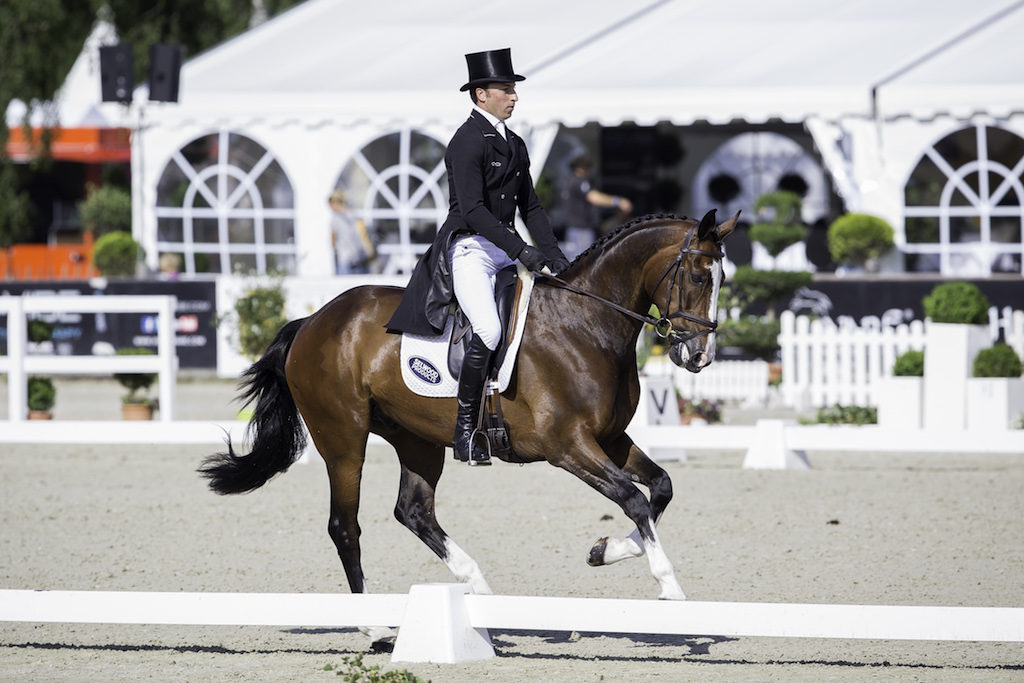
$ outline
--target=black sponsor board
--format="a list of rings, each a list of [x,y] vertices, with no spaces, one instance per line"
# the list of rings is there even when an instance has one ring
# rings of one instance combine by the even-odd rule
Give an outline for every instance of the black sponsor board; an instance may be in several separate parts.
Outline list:
[[[216,315],[215,283],[211,282],[175,282],[128,280],[109,280],[105,282],[20,282],[0,283],[0,296],[21,295],[99,296],[112,295],[174,295],[177,299],[175,314],[175,341],[180,368],[215,369],[217,362],[215,319]],[[52,352],[58,355],[92,355],[95,347],[115,348],[144,347],[156,351],[157,341],[156,315],[135,313],[52,313],[33,315],[53,325]],[[5,314],[0,314],[0,348],[7,353],[7,323]]]

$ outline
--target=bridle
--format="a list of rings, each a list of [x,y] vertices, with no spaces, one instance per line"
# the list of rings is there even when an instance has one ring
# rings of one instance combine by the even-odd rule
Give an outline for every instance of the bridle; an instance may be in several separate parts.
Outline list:
[[[559,287],[594,299],[642,323],[652,325],[657,335],[674,346],[709,334],[717,330],[718,322],[693,315],[682,310],[684,285],[682,281],[686,256],[690,254],[707,256],[720,261],[724,256],[723,252],[704,250],[690,247],[696,227],[696,223],[688,229],[685,240],[676,257],[667,267],[655,287],[655,291],[668,277],[669,283],[665,298],[665,306],[659,310],[668,311],[674,289],[678,291],[678,311],[658,318],[649,315],[638,313],[598,295],[579,288],[554,275],[537,274],[545,279],[552,281]],[[680,331],[674,327],[672,320],[677,318],[698,324],[706,328],[698,332]]]

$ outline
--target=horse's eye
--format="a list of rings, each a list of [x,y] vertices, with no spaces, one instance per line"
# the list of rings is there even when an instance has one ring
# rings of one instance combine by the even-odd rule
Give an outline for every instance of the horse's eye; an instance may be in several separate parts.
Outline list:
[[[696,285],[702,285],[707,282],[707,275],[702,273],[694,273],[690,275],[690,277],[692,282]]]

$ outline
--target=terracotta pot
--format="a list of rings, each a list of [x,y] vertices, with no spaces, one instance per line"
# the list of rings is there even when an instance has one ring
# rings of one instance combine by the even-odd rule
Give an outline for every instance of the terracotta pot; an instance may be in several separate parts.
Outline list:
[[[122,405],[122,416],[124,420],[152,420],[153,412],[153,407],[149,404],[136,404],[126,403]]]
[[[34,410],[28,410],[28,420],[51,420],[53,416],[52,417],[52,412],[48,411]]]

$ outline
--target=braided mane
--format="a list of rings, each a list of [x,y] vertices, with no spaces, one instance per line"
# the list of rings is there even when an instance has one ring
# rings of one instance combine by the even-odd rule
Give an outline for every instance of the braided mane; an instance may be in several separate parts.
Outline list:
[[[645,224],[684,220],[692,220],[685,216],[681,216],[666,213],[650,214],[633,219],[620,226],[611,232],[600,237],[574,258],[567,271],[571,270],[585,257],[591,253],[603,249],[605,245],[622,234],[635,229],[641,224]]]

